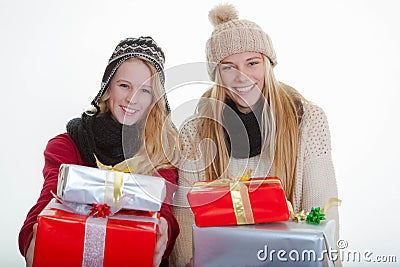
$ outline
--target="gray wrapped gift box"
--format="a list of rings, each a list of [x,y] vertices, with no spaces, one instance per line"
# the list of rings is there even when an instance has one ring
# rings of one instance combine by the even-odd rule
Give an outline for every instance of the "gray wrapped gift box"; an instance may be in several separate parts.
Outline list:
[[[86,204],[90,204],[97,203],[101,204],[106,203],[112,207],[120,205],[121,208],[136,210],[153,211],[159,211],[166,194],[166,183],[164,178],[128,173],[116,172],[112,170],[108,170],[69,164],[61,164],[59,172],[58,181],[57,196],[64,201]],[[116,176],[119,176],[122,183],[121,190],[121,199],[117,202],[113,201]]]
[[[334,220],[330,220],[319,225],[312,225],[305,223],[297,223],[293,221],[252,225],[215,227],[198,227],[193,224],[193,260],[194,266],[199,266],[203,267],[210,266],[317,266],[333,266],[333,262],[328,257],[330,251],[336,252],[336,244],[334,243],[335,229],[336,224]]]

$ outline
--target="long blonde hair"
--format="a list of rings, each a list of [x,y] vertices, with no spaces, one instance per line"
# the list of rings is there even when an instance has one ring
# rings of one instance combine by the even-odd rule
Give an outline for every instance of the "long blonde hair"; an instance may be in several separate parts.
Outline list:
[[[178,139],[178,134],[176,129],[172,122],[169,109],[167,111],[167,106],[165,92],[161,83],[158,73],[151,62],[147,58],[138,57],[127,60],[140,60],[148,67],[151,73],[151,81],[153,96],[153,102],[147,115],[147,116],[137,123],[141,124],[143,129],[140,139],[142,143],[139,150],[135,156],[141,157],[138,165],[134,172],[138,173],[151,175],[156,170],[163,168],[170,168],[176,165],[179,156]],[[108,102],[110,95],[110,87],[108,87],[106,91],[99,101],[100,113],[109,113]]]
[[[296,90],[276,80],[273,70],[268,58],[263,56],[265,71],[265,77],[264,88],[261,89],[265,100],[263,111],[263,123],[268,125],[261,127],[263,139],[261,153],[267,152],[273,161],[273,167],[276,175],[282,179],[287,197],[292,201],[295,188],[296,167],[298,147],[299,125],[302,114],[302,104],[305,100]],[[203,144],[205,148],[201,151],[204,161],[209,164],[205,166],[205,171],[206,179],[213,180],[227,176],[226,172],[229,164],[229,156],[223,128],[221,123],[224,104],[227,95],[222,84],[221,77],[218,66],[216,69],[216,84],[204,93],[198,104],[196,111],[200,131],[198,131],[198,142],[207,138],[213,141]],[[197,143],[194,147],[199,147]]]

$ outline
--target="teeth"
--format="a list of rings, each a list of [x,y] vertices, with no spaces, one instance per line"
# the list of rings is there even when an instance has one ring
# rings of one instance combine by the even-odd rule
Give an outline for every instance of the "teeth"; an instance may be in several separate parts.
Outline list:
[[[135,113],[137,110],[126,108],[128,107],[123,107],[123,110],[129,113]]]
[[[253,88],[254,85],[250,85],[250,86],[238,88],[237,86],[235,89],[236,91],[241,92],[246,92]]]

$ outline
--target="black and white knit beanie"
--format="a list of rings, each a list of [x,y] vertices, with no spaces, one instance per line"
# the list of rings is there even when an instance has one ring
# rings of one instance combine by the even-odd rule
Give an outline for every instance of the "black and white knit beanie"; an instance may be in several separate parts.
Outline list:
[[[165,83],[164,66],[165,60],[165,56],[163,51],[151,37],[145,36],[146,37],[132,38],[127,38],[119,42],[112,55],[109,60],[102,79],[101,88],[99,92],[96,96],[91,103],[99,112],[99,107],[98,105],[99,101],[105,92],[109,85],[109,84],[117,70],[122,63],[129,59],[139,57],[145,58],[152,62],[160,78],[161,83],[163,87]],[[166,103],[166,108],[169,113],[170,110],[166,96],[164,91],[164,95]]]

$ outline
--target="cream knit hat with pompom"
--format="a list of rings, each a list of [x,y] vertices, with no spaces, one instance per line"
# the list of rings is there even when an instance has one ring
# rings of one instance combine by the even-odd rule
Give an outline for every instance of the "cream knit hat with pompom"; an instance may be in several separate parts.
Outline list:
[[[276,54],[273,48],[271,40],[268,35],[264,32],[260,26],[253,22],[246,20],[238,20],[238,13],[233,5],[224,4],[216,7],[209,12],[209,18],[214,27],[212,34],[206,44],[206,53],[208,64],[208,72],[212,81],[215,81],[215,71],[217,64],[221,62],[226,57],[230,55],[245,52],[259,52],[268,57],[273,67],[277,64]]]

